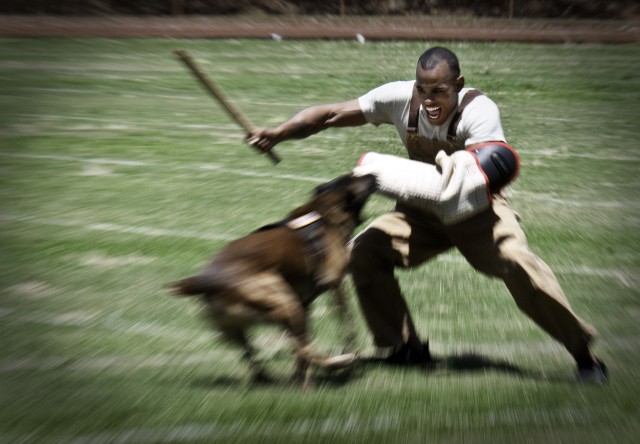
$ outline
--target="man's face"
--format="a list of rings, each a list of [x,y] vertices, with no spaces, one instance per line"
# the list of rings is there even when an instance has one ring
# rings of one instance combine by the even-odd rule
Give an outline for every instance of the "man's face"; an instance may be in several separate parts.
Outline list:
[[[418,63],[416,71],[416,86],[421,102],[427,113],[427,117],[430,123],[437,126],[444,124],[448,118],[456,108],[458,101],[458,94],[464,85],[464,77],[454,77],[448,65],[445,61],[441,61],[434,69],[426,70]]]

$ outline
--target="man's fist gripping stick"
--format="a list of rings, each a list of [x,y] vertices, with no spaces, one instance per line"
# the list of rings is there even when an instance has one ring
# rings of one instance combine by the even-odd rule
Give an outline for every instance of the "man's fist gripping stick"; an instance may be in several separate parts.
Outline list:
[[[409,205],[426,210],[436,215],[444,224],[448,225],[460,222],[489,208],[491,201],[491,194],[497,192],[515,178],[519,171],[519,157],[513,148],[502,142],[491,142],[476,145],[467,150],[458,151],[449,156],[441,150],[436,157],[436,165],[429,164],[398,157],[370,152],[363,154],[352,174],[359,175],[372,174],[376,176],[379,192]]]

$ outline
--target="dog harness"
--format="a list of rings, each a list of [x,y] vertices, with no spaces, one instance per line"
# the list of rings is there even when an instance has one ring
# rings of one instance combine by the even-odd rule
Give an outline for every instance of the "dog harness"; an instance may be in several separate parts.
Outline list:
[[[257,231],[262,231],[285,226],[293,231],[300,236],[305,245],[310,269],[313,270],[317,269],[323,259],[326,248],[322,228],[324,224],[322,217],[319,213],[312,211],[301,216],[293,218],[289,217],[279,222],[271,224],[262,227]],[[313,276],[314,289],[319,289],[319,285],[317,276]]]
[[[288,220],[285,224],[290,228],[294,230],[298,230],[310,227],[313,227],[315,223],[321,221],[321,215],[315,212],[311,212],[291,220]]]
[[[294,219],[288,220],[285,224],[286,226],[297,233],[302,239],[305,244],[307,250],[309,261],[310,270],[317,270],[324,257],[326,247],[322,230],[323,222],[321,215],[316,212],[310,212]],[[313,275],[314,287],[318,289],[318,281],[316,276]]]

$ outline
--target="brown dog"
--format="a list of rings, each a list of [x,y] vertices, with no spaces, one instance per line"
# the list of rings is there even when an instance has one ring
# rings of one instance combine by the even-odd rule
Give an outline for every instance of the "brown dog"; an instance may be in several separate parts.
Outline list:
[[[312,352],[307,331],[307,312],[310,303],[326,290],[332,290],[343,317],[347,314],[341,283],[348,267],[349,257],[347,242],[360,221],[360,212],[369,197],[376,189],[375,176],[342,176],[316,188],[313,199],[295,210],[282,222],[268,226],[230,243],[218,253],[200,274],[171,284],[176,295],[202,295],[209,308],[209,314],[226,339],[242,346],[256,381],[268,381],[265,370],[254,358],[254,351],[246,336],[247,328],[258,323],[273,323],[283,325],[296,339],[296,365],[291,379],[293,383],[307,385],[307,369],[310,364],[328,368],[343,368],[352,365],[356,359],[352,353],[328,358]],[[343,319],[345,326],[352,325],[347,319]]]

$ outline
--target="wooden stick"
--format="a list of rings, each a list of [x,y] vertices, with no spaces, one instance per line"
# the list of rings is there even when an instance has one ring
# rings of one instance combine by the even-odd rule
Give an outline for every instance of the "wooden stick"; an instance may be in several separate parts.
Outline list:
[[[253,131],[253,126],[241,110],[234,105],[219,86],[214,83],[198,66],[186,50],[174,50],[173,53],[185,64],[201,83],[205,88],[222,106],[232,119],[242,127],[249,136]],[[264,152],[271,160],[275,164],[279,163],[282,159],[272,150]],[[262,153],[263,151],[258,148],[255,148]]]

